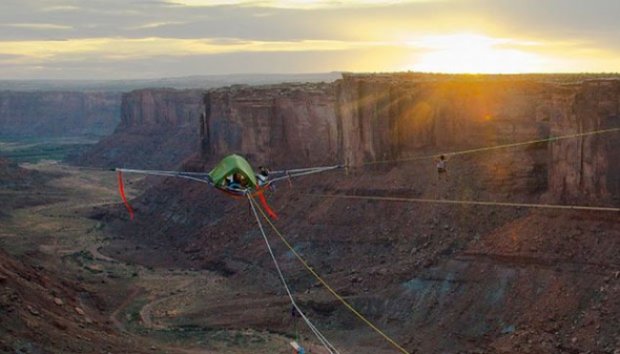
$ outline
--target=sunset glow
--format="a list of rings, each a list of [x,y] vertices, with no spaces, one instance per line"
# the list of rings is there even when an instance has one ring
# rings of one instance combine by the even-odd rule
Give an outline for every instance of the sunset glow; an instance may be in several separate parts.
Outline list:
[[[542,56],[532,51],[528,51],[511,47],[513,45],[534,48],[540,44],[534,43],[521,43],[508,39],[499,39],[473,34],[458,34],[460,35],[425,37],[410,44],[427,50],[411,68],[417,71],[455,73],[524,73],[545,71],[545,61]]]

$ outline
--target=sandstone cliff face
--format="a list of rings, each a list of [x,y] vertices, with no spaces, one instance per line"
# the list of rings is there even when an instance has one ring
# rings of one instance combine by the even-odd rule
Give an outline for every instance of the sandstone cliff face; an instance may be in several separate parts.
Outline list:
[[[202,124],[203,148],[203,156],[219,158],[227,154],[235,152],[245,155],[253,162],[279,166],[306,166],[314,164],[335,163],[340,160],[339,130],[335,107],[335,87],[331,84],[312,84],[298,85],[290,84],[259,87],[250,87],[244,86],[213,90],[205,96],[205,116]]]
[[[146,89],[123,94],[121,108],[121,121],[113,135],[106,138],[78,159],[77,163],[97,166],[114,167],[159,168],[173,169],[180,165],[183,160],[199,149],[199,122],[204,109],[202,99],[204,92],[199,90]]]
[[[340,87],[338,105],[343,127],[343,150],[348,164],[359,164],[367,161],[402,158],[430,149],[438,152],[478,146],[488,146],[547,137],[549,123],[545,121],[545,102],[547,87],[543,84],[521,80],[497,80],[461,79],[439,82],[418,82],[408,79],[406,75],[394,75],[376,76],[352,75],[345,76]]]
[[[338,108],[342,123],[342,149],[346,163],[355,165],[368,161],[403,158],[419,155],[421,151],[441,152],[527,141],[620,127],[620,81],[599,79],[571,85],[552,84],[522,79],[491,80],[473,78],[434,82],[417,82],[407,79],[406,75],[367,76],[353,75],[344,77],[338,92]],[[486,164],[489,170],[486,178],[490,184],[530,186],[531,192],[547,189],[553,200],[572,198],[590,199],[611,198],[620,199],[620,134],[616,133],[588,136],[548,143],[548,148],[541,144],[489,152]]]
[[[7,136],[26,136],[55,137],[85,135],[105,136],[111,133],[119,122],[120,94],[116,93],[88,92],[22,92],[2,91],[0,95],[0,135]]]
[[[358,166],[367,162],[398,159],[514,143],[619,126],[619,81],[599,79],[578,84],[564,85],[515,77],[477,77],[457,76],[434,80],[424,80],[404,74],[384,75],[344,75],[343,79],[331,84],[288,84],[265,86],[235,86],[208,91],[205,95],[199,90],[180,91],[167,89],[138,90],[123,96],[121,122],[113,136],[105,140],[81,161],[95,165],[170,168],[180,165],[181,161],[196,152],[209,164],[230,153],[244,154],[253,164],[267,164],[276,168],[336,163]],[[477,179],[487,188],[513,195],[547,192],[551,199],[568,198],[616,198],[620,192],[620,177],[617,146],[619,137],[616,133],[478,153],[485,157],[476,163],[481,172]],[[449,164],[457,175],[459,164],[468,164],[469,155],[454,157]],[[431,160],[414,162],[432,167]]]
[[[556,197],[570,198],[587,196],[595,199],[612,197],[620,202],[620,132],[606,134],[587,136],[556,142],[550,145],[549,191]],[[551,118],[551,134],[555,136],[581,133],[616,128],[620,128],[620,80],[595,80],[554,90],[552,105],[554,114]]]
[[[147,127],[154,127],[160,129],[172,128],[173,129],[189,129],[197,132],[198,118],[202,112],[203,108],[201,102],[202,90],[147,89],[146,89],[129,92],[123,95],[121,113],[121,122],[116,131],[135,128],[141,129]]]

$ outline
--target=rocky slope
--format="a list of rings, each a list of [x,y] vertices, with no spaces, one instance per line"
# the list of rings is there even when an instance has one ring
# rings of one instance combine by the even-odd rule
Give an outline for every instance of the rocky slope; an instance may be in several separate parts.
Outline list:
[[[39,188],[44,181],[49,179],[49,176],[44,176],[34,171],[27,170],[19,167],[14,163],[0,157],[0,203],[3,206],[0,210],[0,219],[2,219],[8,211],[17,208],[33,205],[37,205],[42,203],[39,197],[30,193],[21,193],[25,190]]]
[[[85,135],[104,136],[112,132],[119,121],[120,94],[116,93],[92,92],[30,92],[0,91],[0,135],[15,137],[48,137],[81,136]]]
[[[322,198],[320,194],[340,194],[527,202],[564,202],[618,206],[618,133],[450,157],[448,180],[438,182],[431,159],[363,166],[365,162],[387,159],[399,159],[530,140],[620,126],[618,80],[587,81],[565,85],[518,77],[450,77],[439,80],[419,80],[406,75],[348,75],[335,85],[306,88],[232,88],[210,92],[206,99],[206,115],[201,124],[202,138],[201,162],[190,167],[206,169],[221,155],[232,151],[247,154],[255,164],[266,160],[275,167],[341,161],[358,166],[345,173],[314,176],[279,185],[271,200],[281,219],[277,224],[300,254],[357,308],[413,352],[526,353],[612,352],[620,346],[619,327],[620,262],[617,241],[620,236],[620,226],[616,213],[546,211],[506,208],[384,202]],[[233,299],[209,299],[178,315],[209,325],[242,328],[250,323],[255,327],[288,331],[286,303],[247,205],[224,197],[200,184],[169,179],[136,200],[137,222],[112,221],[111,230],[125,236],[111,244],[107,251],[116,256],[154,266],[180,265],[221,271],[239,291]],[[321,328],[331,330],[339,345],[362,352],[393,353],[323,290],[279,242],[275,248],[297,296]],[[263,297],[273,311],[254,316],[238,304]],[[299,123],[287,125],[284,115]],[[283,301],[267,300],[275,294]]]
[[[47,271],[40,267],[36,268],[14,259],[0,249],[0,352],[9,353],[38,353],[131,352],[136,353],[147,352],[137,344],[119,335],[102,314],[95,297],[77,284],[61,279],[55,274]]]
[[[144,349],[145,344],[139,340],[129,338],[119,333],[110,322],[105,310],[107,305],[91,285],[73,280],[81,278],[75,274],[67,274],[67,268],[58,269],[58,262],[51,261],[49,256],[39,251],[40,242],[35,242],[31,248],[17,256],[8,253],[5,249],[14,251],[19,243],[32,237],[30,233],[18,231],[13,225],[16,209],[43,204],[50,204],[64,200],[63,196],[46,184],[55,177],[35,171],[23,169],[5,160],[0,159],[0,255],[0,353],[75,353],[126,352],[136,353],[151,352]]]

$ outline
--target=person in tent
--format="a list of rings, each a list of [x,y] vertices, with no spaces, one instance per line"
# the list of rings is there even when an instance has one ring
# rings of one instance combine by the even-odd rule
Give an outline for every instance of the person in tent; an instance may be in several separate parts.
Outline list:
[[[444,155],[440,155],[438,159],[436,159],[436,165],[438,176],[438,180],[441,180],[443,175],[443,178],[447,178],[447,174],[448,174],[446,166],[446,159]]]
[[[304,354],[306,353],[304,348],[295,341],[290,342],[290,344],[293,348],[294,350],[294,354]]]
[[[248,182],[247,178],[241,173],[237,172],[226,177],[226,187],[230,188],[231,189],[240,189],[238,190],[246,189],[248,186]]]
[[[255,175],[258,181],[259,185],[259,186],[263,186],[267,184],[268,184],[268,182],[270,171],[267,167],[263,166],[259,166],[258,171],[259,173]]]

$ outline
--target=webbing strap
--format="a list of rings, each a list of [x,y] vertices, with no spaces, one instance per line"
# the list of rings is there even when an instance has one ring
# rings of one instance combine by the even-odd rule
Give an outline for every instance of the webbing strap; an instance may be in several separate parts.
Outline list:
[[[256,209],[261,211],[264,214],[261,209],[256,206],[254,200],[251,195],[247,195],[248,200],[260,230],[278,274],[281,281],[293,306],[303,319],[308,326],[318,339],[329,352],[331,354],[339,354],[338,350],[337,350],[311,322],[299,307],[294,299],[277,261],[263,227],[262,223]]]
[[[281,240],[291,252],[310,273],[339,301],[351,312],[358,318],[403,354],[411,354],[394,340],[359,312],[339,294],[316,272],[294,248],[260,208],[257,209],[259,211],[275,233],[278,235]]]

